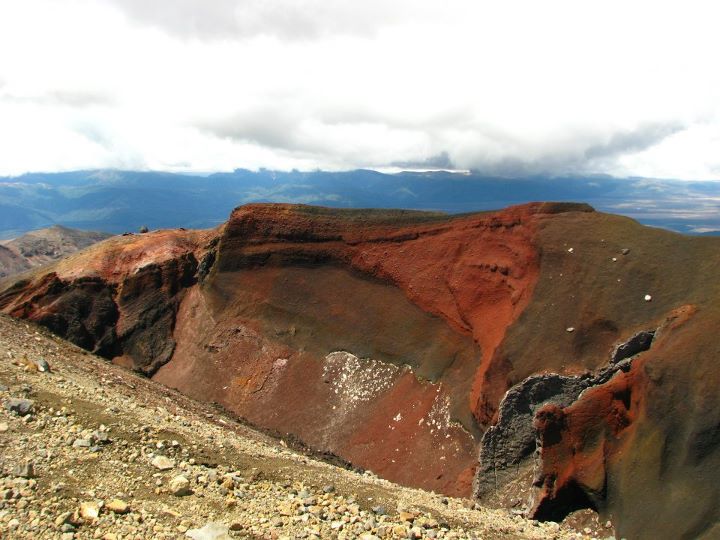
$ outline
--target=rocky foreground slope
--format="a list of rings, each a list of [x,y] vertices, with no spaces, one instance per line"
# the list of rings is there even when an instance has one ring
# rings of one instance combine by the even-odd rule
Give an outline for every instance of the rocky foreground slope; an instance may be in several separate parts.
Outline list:
[[[218,403],[257,426],[300,439],[310,447],[332,453],[392,481],[454,495],[474,495],[487,503],[515,505],[539,519],[559,519],[580,507],[593,508],[614,522],[621,536],[632,538],[712,537],[717,535],[720,456],[717,344],[714,333],[720,322],[720,242],[712,238],[691,238],[642,226],[629,219],[595,212],[586,205],[544,203],[461,216],[396,211],[345,211],[290,205],[253,205],[237,208],[224,226],[208,231],[159,231],[148,235],[113,238],[17,282],[0,285],[0,311],[40,323],[77,344],[198,399]]]
[[[344,470],[308,457],[243,426],[224,413],[191,400],[93,356],[35,326],[0,317],[0,538],[57,539],[269,538],[362,538],[367,540],[396,538],[575,539],[588,537],[552,523],[532,522],[506,511],[475,508],[471,502],[396,486],[372,475]]]

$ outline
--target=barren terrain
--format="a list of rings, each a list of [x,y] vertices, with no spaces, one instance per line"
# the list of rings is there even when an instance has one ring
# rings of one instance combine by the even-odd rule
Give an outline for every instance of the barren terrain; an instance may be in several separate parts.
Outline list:
[[[563,526],[527,520],[508,511],[480,508],[470,501],[401,487],[367,473],[353,472],[313,459],[238,423],[223,412],[190,399],[88,353],[31,324],[0,316],[0,397],[4,406],[0,418],[1,475],[0,482],[0,538],[186,538],[213,522],[231,538],[402,538],[566,539],[587,537]],[[28,400],[30,408],[26,415],[6,410],[12,400]],[[36,370],[43,360],[51,367],[49,373]]]

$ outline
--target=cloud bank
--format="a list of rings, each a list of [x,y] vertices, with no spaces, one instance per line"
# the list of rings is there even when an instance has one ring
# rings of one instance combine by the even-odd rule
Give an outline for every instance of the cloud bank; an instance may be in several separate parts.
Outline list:
[[[720,50],[720,34],[714,29],[718,14],[713,2],[594,2],[509,0],[503,3],[466,0],[429,1],[273,0],[5,0],[0,9],[0,175],[30,171],[112,167],[199,171],[257,168],[341,169],[400,165],[455,167],[502,175],[595,173],[692,179],[720,179],[720,73],[715,67],[715,51]]]

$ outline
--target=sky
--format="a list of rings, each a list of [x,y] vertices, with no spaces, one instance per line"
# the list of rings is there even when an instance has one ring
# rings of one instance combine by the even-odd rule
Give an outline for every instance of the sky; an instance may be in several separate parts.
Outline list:
[[[96,168],[207,172],[239,168],[297,170],[440,166],[508,176],[586,174],[720,180],[720,71],[717,67],[719,9],[717,2],[511,0],[1,0],[0,5],[0,175]]]

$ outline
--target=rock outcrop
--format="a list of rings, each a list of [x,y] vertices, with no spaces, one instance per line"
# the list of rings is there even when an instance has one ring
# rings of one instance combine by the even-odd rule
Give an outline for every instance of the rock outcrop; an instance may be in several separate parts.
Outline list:
[[[655,329],[639,332],[615,348],[607,366],[594,373],[590,372],[575,376],[565,376],[553,373],[545,373],[531,376],[511,388],[501,402],[497,422],[487,430],[481,439],[479,465],[475,480],[474,493],[479,498],[494,492],[515,478],[519,466],[533,457],[542,447],[538,442],[538,436],[542,437],[542,432],[538,433],[535,423],[536,416],[541,419],[547,411],[570,406],[588,389],[606,384],[619,371],[626,372],[630,369],[634,356],[649,349],[655,334]],[[569,505],[557,509],[553,516],[562,518],[576,508]],[[541,509],[537,507],[533,512],[538,519],[545,517]]]

